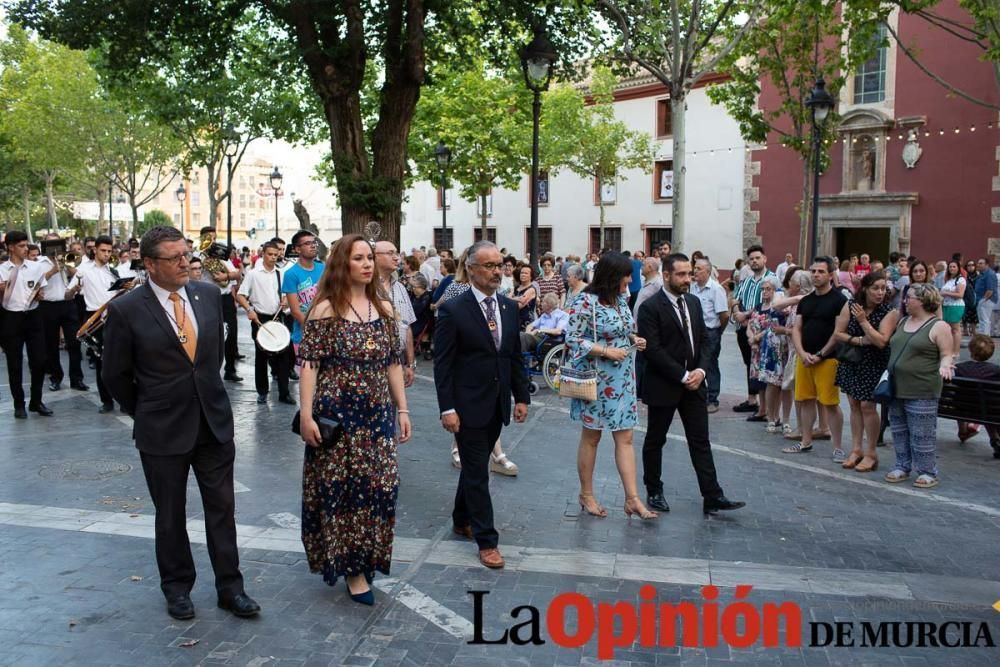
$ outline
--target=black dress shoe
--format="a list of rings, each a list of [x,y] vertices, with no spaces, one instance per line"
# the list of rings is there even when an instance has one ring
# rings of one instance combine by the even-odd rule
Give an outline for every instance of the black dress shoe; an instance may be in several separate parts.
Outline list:
[[[236,383],[243,381],[243,378],[234,373],[226,373],[223,380]]]
[[[107,414],[113,412],[115,408],[113,403],[104,403],[99,409],[99,414]]]
[[[748,422],[767,422],[767,415],[761,415],[755,414],[750,416],[745,420]]]
[[[84,383],[85,382],[80,381],[80,382],[71,383],[71,389],[82,391],[89,391],[89,386]]]
[[[669,506],[662,493],[652,493],[647,495],[647,507],[653,510],[661,512],[669,512],[670,510]]]
[[[289,379],[292,380],[297,381],[300,379],[298,373],[294,370],[290,370],[289,375]]]
[[[236,357],[237,360],[242,360],[246,359],[246,355],[241,354],[237,354]]]
[[[258,404],[262,405],[267,403],[267,396],[269,396],[265,393],[259,393],[256,400],[257,404]]]
[[[14,417],[18,419],[27,419],[27,412],[23,405],[21,406],[15,406],[14,413]]]
[[[295,400],[290,396],[285,396],[279,397],[279,403],[290,405],[297,405]]]
[[[719,511],[737,510],[744,507],[746,503],[742,501],[731,501],[724,496],[720,496],[715,498],[705,498],[703,506],[704,513],[709,514]]]
[[[29,411],[34,412],[41,416],[51,416],[54,414],[52,410],[47,407],[44,403],[40,402],[36,404],[29,404],[28,409]]]
[[[189,596],[185,594],[172,596],[167,598],[167,611],[170,616],[179,620],[187,620],[195,617],[195,610],[192,602]]]
[[[59,391],[61,388],[61,381],[57,381],[53,380],[51,381],[50,382],[49,387],[48,387],[50,391]]]
[[[245,618],[257,615],[261,610],[260,605],[247,595],[244,592],[231,598],[224,599],[219,597],[218,602],[218,607],[226,610],[238,617]]]
[[[756,412],[758,408],[756,404],[745,401],[733,407],[733,412]]]

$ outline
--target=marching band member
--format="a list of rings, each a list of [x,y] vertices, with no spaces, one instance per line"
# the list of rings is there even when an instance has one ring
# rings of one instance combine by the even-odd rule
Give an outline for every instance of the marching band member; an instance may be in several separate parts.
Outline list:
[[[109,236],[99,236],[95,241],[93,263],[80,267],[69,284],[65,297],[71,299],[81,292],[85,302],[85,322],[109,301],[115,295],[110,289],[118,279],[116,272],[108,265],[112,252],[113,242]],[[112,412],[114,408],[112,395],[105,385],[101,375],[102,363],[100,354],[96,353],[93,360],[96,372],[98,389],[102,405],[98,412],[104,414]],[[103,345],[103,329],[99,329],[95,335],[99,345]]]
[[[9,260],[0,265],[0,288],[2,292],[2,307],[4,311],[0,338],[6,357],[9,383],[14,405],[14,418],[23,419],[27,417],[22,379],[23,352],[26,346],[31,379],[29,410],[43,416],[50,416],[54,413],[42,401],[42,388],[45,372],[45,348],[40,314],[37,303],[41,288],[45,285],[46,267],[38,262],[27,261],[28,245],[27,235],[19,230],[12,230],[6,234],[6,245],[10,256]]]
[[[262,264],[247,273],[235,297],[240,306],[247,311],[247,316],[251,323],[252,339],[256,342],[261,325],[279,316],[286,304],[286,299],[281,292],[281,275],[276,265],[280,255],[277,244],[269,241],[263,247]],[[271,365],[277,377],[279,393],[279,402],[291,405],[296,404],[289,391],[289,358],[286,352],[282,351],[272,354],[255,344],[255,381],[258,404],[266,404],[269,387],[268,365]]]
[[[76,336],[80,325],[79,312],[73,300],[67,300],[66,294],[69,280],[77,273],[74,268],[62,265],[61,260],[44,252],[37,261],[46,268],[46,284],[42,289],[40,306],[48,371],[50,378],[49,391],[59,391],[64,375],[59,352],[60,332],[61,330],[69,358],[69,373],[71,388],[84,392],[90,388],[83,381],[81,345]],[[46,236],[46,242],[56,241],[56,245],[62,242],[58,234],[53,233]]]
[[[214,281],[219,288],[222,299],[224,322],[226,329],[224,352],[225,361],[224,366],[224,380],[232,382],[241,382],[242,378],[236,373],[236,363],[238,355],[238,332],[236,308],[233,289],[240,276],[240,272],[228,258],[221,261],[225,269],[207,277]],[[203,239],[208,236],[214,244],[218,238],[214,227],[203,227],[200,234]],[[201,257],[204,265],[205,257]]]

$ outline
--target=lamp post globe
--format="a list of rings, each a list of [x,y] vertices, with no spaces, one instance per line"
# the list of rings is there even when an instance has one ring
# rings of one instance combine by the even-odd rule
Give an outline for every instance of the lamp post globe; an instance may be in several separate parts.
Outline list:
[[[835,100],[827,90],[824,78],[819,74],[814,86],[805,101],[805,105],[810,109],[812,114],[813,163],[813,186],[809,256],[810,262],[819,253],[818,233],[819,195],[819,183],[822,160],[822,140],[825,123],[835,104]]]
[[[233,175],[232,158],[238,153],[241,137],[231,125],[225,128],[223,132],[224,151],[227,161],[227,243],[228,248],[231,250],[233,246],[232,239],[232,185]]]
[[[448,206],[447,197],[447,170],[450,164],[451,154],[450,148],[440,139],[434,150],[434,156],[441,175],[441,199],[442,221],[442,238],[440,244],[434,243],[442,247],[450,247],[447,237],[447,210]]]
[[[539,129],[541,105],[541,93],[548,89],[554,65],[559,56],[546,35],[543,25],[535,25],[534,36],[531,42],[521,49],[519,56],[526,84],[533,93],[533,103],[532,107],[533,119],[531,180],[529,186],[531,197],[530,240],[530,261],[537,263],[539,254],[538,211],[539,138]]]
[[[283,179],[283,177],[277,166],[275,166],[269,177],[270,184],[274,192],[275,202],[275,237],[279,236],[278,229],[279,224],[278,213],[278,198]]]
[[[182,181],[175,192],[175,197],[181,204],[181,208],[180,229],[183,231],[185,227],[184,210],[184,202],[185,202],[187,193],[184,187],[183,181]]]

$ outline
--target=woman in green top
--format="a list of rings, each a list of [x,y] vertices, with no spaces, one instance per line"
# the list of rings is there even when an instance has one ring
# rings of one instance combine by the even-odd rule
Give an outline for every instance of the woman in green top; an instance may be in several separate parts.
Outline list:
[[[888,408],[896,459],[895,467],[885,476],[886,482],[897,483],[909,478],[911,470],[915,470],[917,477],[913,485],[919,488],[932,488],[938,484],[938,470],[936,462],[936,434],[937,408],[943,381],[952,379],[954,364],[953,340],[950,326],[936,316],[942,302],[942,294],[931,284],[916,283],[911,285],[907,293],[905,306],[908,316],[900,321],[890,341],[891,353],[888,367],[893,376],[895,391],[894,397]]]

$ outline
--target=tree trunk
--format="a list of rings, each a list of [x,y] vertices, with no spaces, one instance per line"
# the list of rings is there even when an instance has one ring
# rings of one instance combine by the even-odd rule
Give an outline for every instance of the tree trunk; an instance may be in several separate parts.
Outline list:
[[[31,219],[30,204],[30,189],[28,185],[23,185],[23,200],[25,219],[24,224],[29,243],[32,243]]]
[[[134,191],[129,194],[129,204],[132,215],[132,222],[129,237],[132,238],[137,238],[137,233],[139,228],[138,207],[136,204],[135,194]]]
[[[54,174],[48,171],[45,176],[45,191],[48,226],[50,230],[58,229],[58,224],[54,202]]]
[[[488,193],[483,192],[480,196],[481,202],[481,222],[482,240],[488,240],[488,211],[487,209]]]
[[[213,159],[205,164],[207,175],[207,191],[209,202],[209,221],[208,225],[219,231],[217,209],[220,200],[218,190],[218,182],[221,177],[221,170],[217,161]],[[193,196],[189,195],[188,200],[193,207]]]
[[[800,204],[800,235],[798,251],[799,265],[807,268],[812,259],[807,257],[810,247],[809,243],[811,210],[812,168],[811,151],[804,161],[803,168],[803,179],[802,196]]]
[[[673,188],[671,244],[673,252],[684,252],[686,237],[684,214],[684,206],[686,163],[685,153],[686,149],[685,112],[686,106],[686,94],[681,86],[672,86],[670,101],[671,105],[671,117],[673,140],[672,156],[673,164]]]
[[[598,194],[599,216],[599,243],[598,252],[604,251],[605,245],[605,223],[606,219],[605,214],[605,207],[601,190],[601,184],[599,179],[598,181]]]

